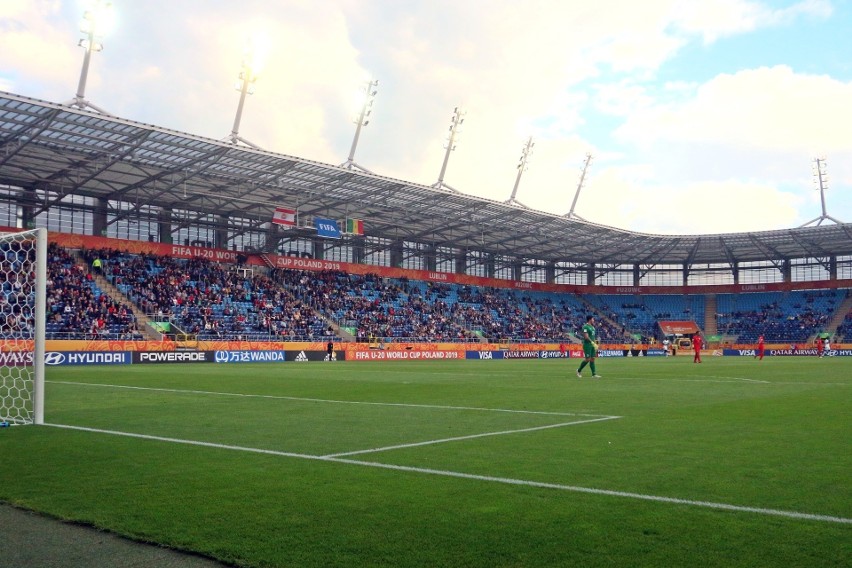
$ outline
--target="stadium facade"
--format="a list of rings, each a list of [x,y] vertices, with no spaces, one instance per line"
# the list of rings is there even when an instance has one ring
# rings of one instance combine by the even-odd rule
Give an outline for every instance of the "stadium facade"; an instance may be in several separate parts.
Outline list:
[[[0,92],[0,225],[19,228],[43,227],[56,232],[288,256],[535,283],[622,287],[638,293],[642,287],[771,284],[807,288],[809,282],[842,282],[852,279],[852,222],[759,232],[700,235],[656,235],[633,232],[414,183],[189,134],[10,93]],[[330,239],[318,236],[317,223],[327,219],[344,228],[346,218],[364,220],[364,234],[341,233]],[[298,210],[296,225],[286,228],[271,222],[276,206]]]

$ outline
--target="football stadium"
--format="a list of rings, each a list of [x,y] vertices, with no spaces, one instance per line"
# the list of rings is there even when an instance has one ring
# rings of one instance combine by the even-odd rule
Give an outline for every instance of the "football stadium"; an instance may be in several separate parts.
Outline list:
[[[0,566],[483,566],[849,566],[852,543],[852,225],[823,214],[802,227],[763,231],[665,235],[632,231],[526,207],[512,196],[507,202],[467,195],[443,183],[427,185],[379,175],[353,161],[367,106],[364,102],[349,159],[340,166],[266,150],[241,138],[238,113],[231,136],[220,140],[109,114],[85,98],[85,75],[93,49],[87,54],[76,99],[61,103],[0,90],[0,217],[3,287],[0,350],[0,513],[4,528]],[[825,162],[815,159],[820,182]]]

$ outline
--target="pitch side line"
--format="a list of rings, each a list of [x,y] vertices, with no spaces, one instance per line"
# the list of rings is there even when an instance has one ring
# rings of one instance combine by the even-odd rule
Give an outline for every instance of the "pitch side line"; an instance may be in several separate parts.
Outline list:
[[[419,404],[337,400],[287,396],[235,393],[210,391],[146,387],[65,381],[45,381],[49,383],[112,388],[185,394],[196,394],[239,397],[244,398],[254,398],[342,404],[420,408],[452,410],[463,410],[497,412],[523,414],[563,416],[581,416],[599,418],[612,418],[605,415],[595,414],[524,410],[492,408]]]
[[[768,381],[737,377],[698,378],[671,378],[641,377],[613,376],[608,375],[607,380],[633,380],[654,381],[677,382],[699,382],[722,383],[729,383],[746,382],[759,384],[780,385],[797,385],[820,386],[850,386],[851,383],[825,382],[785,381]]]
[[[503,435],[536,431],[580,424],[596,422],[621,418],[617,416],[609,416],[607,417],[576,421],[520,429],[491,432],[441,439],[383,447],[324,455],[323,458],[333,458],[386,451],[391,450],[438,444],[442,443]]]
[[[755,514],[795,519],[846,524],[852,524],[852,518],[755,507],[751,507],[722,503],[692,500],[619,491],[592,488],[508,478],[488,476],[449,471],[372,462],[261,449],[139,434],[67,425],[53,424],[44,424],[51,427],[166,442],[254,453],[353,465],[398,471],[505,484],[633,499]]]

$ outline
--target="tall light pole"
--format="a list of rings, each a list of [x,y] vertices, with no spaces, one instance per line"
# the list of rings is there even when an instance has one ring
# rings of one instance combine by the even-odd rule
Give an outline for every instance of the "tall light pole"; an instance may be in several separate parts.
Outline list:
[[[592,159],[592,154],[587,152],[580,178],[570,210],[565,216],[569,218],[577,219],[585,221],[585,220],[574,212],[578,199],[580,193],[583,187],[588,169]]]
[[[369,117],[372,111],[372,106],[374,102],[377,91],[378,80],[369,80],[364,83],[363,91],[364,99],[360,112],[358,116],[355,120],[356,130],[347,160],[340,166],[349,169],[357,169],[371,174],[371,172],[359,165],[354,161],[354,157],[360,135],[361,128],[369,124]]]
[[[816,188],[820,191],[822,214],[814,219],[800,226],[805,227],[815,223],[818,227],[823,221],[828,220],[832,221],[837,224],[842,224],[842,222],[831,216],[827,212],[825,197],[825,191],[828,186],[828,181],[826,160],[824,157],[814,159],[813,174]]]
[[[520,181],[523,173],[528,168],[528,164],[533,152],[535,144],[530,136],[525,143],[517,168],[518,172],[516,178],[512,193],[510,197],[506,202],[507,204],[518,205],[526,208],[527,206],[517,200],[516,197]]]
[[[98,41],[107,31],[113,20],[113,10],[111,2],[100,0],[94,0],[90,9],[85,11],[80,30],[86,36],[79,41],[78,45],[84,48],[85,52],[82,67],[75,98],[66,104],[83,109],[90,108],[102,114],[110,114],[85,99],[85,91],[92,52],[98,52],[103,50],[103,44]]]
[[[450,126],[447,142],[445,146],[446,150],[444,158],[437,182],[432,187],[439,189],[444,188],[454,191],[459,191],[443,182],[450,154],[456,148],[455,143],[461,133],[461,125],[463,124],[466,113],[460,110],[459,107],[455,107]]]
[[[258,64],[254,47],[250,47],[246,52],[242,62],[238,80],[235,84],[235,89],[240,91],[240,97],[231,133],[224,139],[234,144],[241,142],[255,149],[261,149],[257,146],[239,135],[239,130],[246,97],[246,96],[254,93],[254,87],[258,77],[257,68]]]

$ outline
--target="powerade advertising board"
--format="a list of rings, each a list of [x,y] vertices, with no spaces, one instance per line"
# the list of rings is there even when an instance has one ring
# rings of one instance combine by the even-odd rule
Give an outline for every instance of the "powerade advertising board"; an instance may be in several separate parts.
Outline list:
[[[214,362],[214,351],[179,351],[159,352],[143,351],[141,352],[133,352],[133,364],[146,364],[153,363],[157,364],[166,363],[193,363]]]

